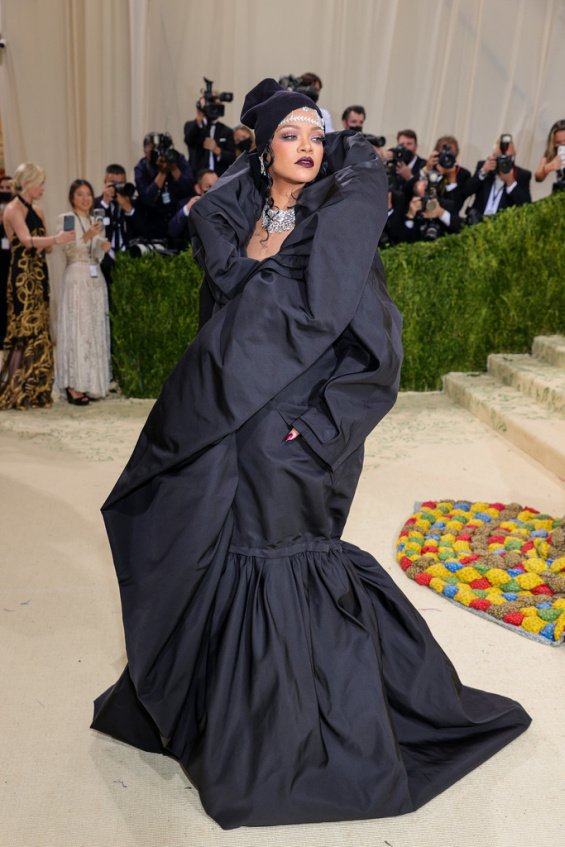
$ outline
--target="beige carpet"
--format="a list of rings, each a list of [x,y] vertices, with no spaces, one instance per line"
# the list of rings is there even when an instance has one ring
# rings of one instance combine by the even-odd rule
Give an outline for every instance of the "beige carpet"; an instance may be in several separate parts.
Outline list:
[[[564,483],[441,396],[407,394],[369,440],[365,467],[345,536],[374,554],[420,610],[466,683],[515,697],[528,709],[534,721],[527,733],[475,772],[416,813],[400,818],[350,823],[222,831],[201,809],[198,797],[174,762],[124,746],[89,730],[92,699],[118,677],[124,662],[118,594],[99,509],[129,454],[151,403],[114,398],[81,410],[59,403],[50,411],[0,412],[1,580],[1,712],[0,847],[210,847],[217,845],[308,847],[432,847],[553,847],[563,840],[565,765],[565,649],[539,645],[456,607],[407,579],[394,561],[394,537],[416,500],[441,497],[527,502],[554,515],[565,513]]]

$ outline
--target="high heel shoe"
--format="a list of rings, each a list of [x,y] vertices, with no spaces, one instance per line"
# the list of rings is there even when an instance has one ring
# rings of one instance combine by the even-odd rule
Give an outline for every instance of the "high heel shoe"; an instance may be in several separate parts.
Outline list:
[[[68,403],[75,405],[82,406],[88,405],[90,402],[89,398],[84,394],[79,395],[78,397],[74,397],[70,392],[69,388],[65,388],[66,395]]]

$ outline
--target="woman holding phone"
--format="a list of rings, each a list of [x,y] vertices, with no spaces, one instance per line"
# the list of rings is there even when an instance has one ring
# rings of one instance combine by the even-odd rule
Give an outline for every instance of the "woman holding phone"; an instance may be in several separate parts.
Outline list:
[[[94,192],[90,182],[78,178],[70,186],[68,198],[73,212],[58,216],[58,228],[60,232],[70,227],[73,239],[65,246],[67,264],[63,277],[62,290],[59,303],[56,357],[57,383],[65,392],[67,401],[73,405],[86,406],[92,400],[107,396],[111,377],[110,362],[110,336],[107,287],[99,263],[111,245],[104,237],[104,223],[93,217]]]
[[[56,244],[65,244],[75,236],[69,232],[60,232],[53,236],[47,234],[44,213],[36,204],[44,194],[45,170],[35,163],[25,162],[17,168],[14,178],[15,198],[5,207],[3,221],[11,252],[7,297],[7,330],[4,342],[5,359],[0,374],[0,409],[21,409],[50,406],[53,381],[53,352],[49,329],[49,288],[48,271],[45,255]]]

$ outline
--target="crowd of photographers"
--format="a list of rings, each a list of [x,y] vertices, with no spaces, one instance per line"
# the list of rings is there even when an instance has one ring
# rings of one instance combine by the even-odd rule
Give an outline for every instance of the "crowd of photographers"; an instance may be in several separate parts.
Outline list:
[[[106,167],[102,192],[95,200],[95,207],[102,218],[111,247],[104,259],[102,268],[109,283],[116,254],[124,249],[137,256],[150,251],[171,254],[187,248],[189,236],[188,223],[191,207],[231,165],[240,154],[253,148],[254,138],[251,130],[241,125],[232,128],[223,123],[224,103],[233,100],[231,92],[215,92],[212,81],[206,80],[196,105],[194,118],[185,123],[183,132],[186,155],[177,150],[168,132],[150,132],[143,138],[143,155],[134,167],[134,183],[128,182],[125,168],[117,163]],[[530,185],[532,173],[517,164],[515,147],[511,134],[502,134],[496,142],[493,151],[478,163],[473,174],[459,163],[459,142],[451,135],[440,136],[427,158],[419,156],[417,135],[413,129],[399,130],[392,145],[383,137],[366,132],[366,112],[362,105],[350,105],[341,114],[341,128],[363,133],[385,165],[388,178],[388,219],[380,246],[425,240],[430,241],[474,224],[506,208],[531,202]],[[554,171],[553,190],[565,190],[565,121],[557,121],[550,130],[545,151],[534,177],[539,183]],[[323,83],[315,73],[307,73],[299,77],[285,76],[279,81],[286,87],[305,92],[317,103]],[[328,132],[334,129],[329,112],[322,110]]]

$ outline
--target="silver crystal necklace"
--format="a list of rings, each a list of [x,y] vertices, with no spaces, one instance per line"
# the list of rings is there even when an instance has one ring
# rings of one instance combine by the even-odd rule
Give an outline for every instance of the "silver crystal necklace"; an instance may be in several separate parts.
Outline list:
[[[289,231],[295,227],[295,208],[291,207],[285,210],[269,208],[267,204],[264,205],[261,222],[263,228],[269,233],[273,232],[277,233]]]

